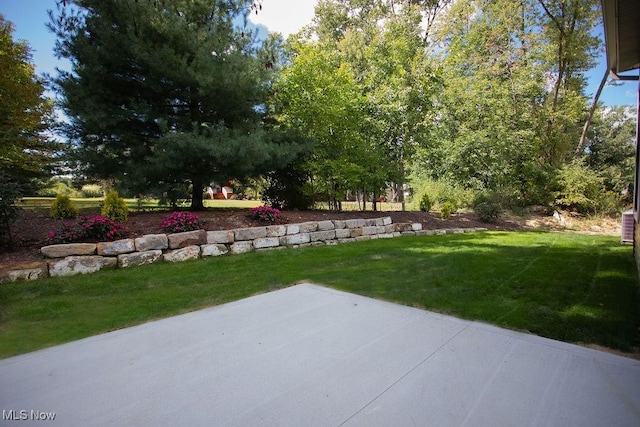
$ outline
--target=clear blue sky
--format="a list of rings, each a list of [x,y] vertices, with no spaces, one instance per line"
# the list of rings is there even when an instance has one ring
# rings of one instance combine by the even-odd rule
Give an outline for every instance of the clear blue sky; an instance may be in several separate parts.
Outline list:
[[[48,30],[45,25],[49,19],[47,13],[47,9],[55,9],[56,5],[55,0],[0,0],[0,12],[15,25],[14,39],[27,41],[33,49],[33,61],[35,65],[37,74],[49,73],[56,74],[55,68],[69,69],[68,63],[58,61],[53,54],[53,49],[55,42],[55,37]],[[601,100],[606,106],[625,105],[636,105],[638,86],[638,82],[627,82],[619,86],[606,85],[601,96]],[[604,53],[602,53],[599,65],[590,71],[587,75],[590,83],[586,93],[592,96],[595,92],[606,67]]]

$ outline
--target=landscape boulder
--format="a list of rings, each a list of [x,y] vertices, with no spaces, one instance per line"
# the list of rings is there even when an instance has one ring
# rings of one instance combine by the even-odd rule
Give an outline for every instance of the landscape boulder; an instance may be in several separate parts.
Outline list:
[[[195,231],[190,231],[171,234],[168,235],[168,243],[169,249],[175,249],[184,248],[189,246],[205,244],[207,243],[207,234],[205,230],[193,230]]]
[[[41,248],[41,253],[48,258],[63,258],[69,256],[94,255],[96,252],[96,243],[73,243],[71,244],[60,244],[45,246]]]
[[[234,242],[234,232],[231,230],[224,230],[222,231],[211,231],[207,232],[206,239],[206,244],[225,244]]]
[[[215,256],[219,256],[227,254],[229,250],[226,245],[222,244],[207,244],[201,246],[201,256],[204,257]]]
[[[201,247],[196,245],[189,246],[173,250],[168,252],[163,255],[165,261],[172,262],[181,262],[189,260],[194,260],[199,258],[201,253]]]
[[[135,245],[136,251],[141,252],[156,250],[162,250],[168,248],[168,239],[166,234],[154,234],[150,235],[145,235],[141,237],[135,239]]]
[[[0,268],[0,283],[12,282],[20,280],[33,280],[46,277],[48,276],[48,264],[44,261],[37,261],[33,262],[23,262],[10,265]]]
[[[116,258],[97,256],[69,256],[62,260],[49,262],[49,275],[53,277],[58,277],[69,276],[79,274],[86,274],[96,272],[105,268],[116,267],[117,263]]]
[[[101,242],[97,244],[97,254],[101,256],[116,256],[122,254],[133,252],[135,251],[135,243],[133,239],[124,239],[111,242]]]
[[[267,235],[267,227],[254,227],[252,228],[248,228],[238,229],[234,230],[235,238],[236,241],[248,241],[266,237]]]
[[[151,264],[162,260],[162,250],[152,250],[127,254],[118,255],[117,260],[118,266],[121,268],[127,268],[127,267]]]

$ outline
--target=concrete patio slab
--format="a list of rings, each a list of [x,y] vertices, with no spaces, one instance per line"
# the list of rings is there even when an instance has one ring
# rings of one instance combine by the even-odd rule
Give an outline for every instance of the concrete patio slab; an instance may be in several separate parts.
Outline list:
[[[109,333],[0,361],[0,407],[3,425],[125,426],[301,426],[597,426],[640,426],[640,361],[568,344],[350,294],[310,284],[303,284],[235,302]],[[44,422],[35,419],[55,412],[55,420]]]

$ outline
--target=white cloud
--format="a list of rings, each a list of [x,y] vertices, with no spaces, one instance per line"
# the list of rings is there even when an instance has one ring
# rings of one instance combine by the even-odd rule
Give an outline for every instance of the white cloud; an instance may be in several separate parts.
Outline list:
[[[285,38],[292,34],[297,32],[304,26],[311,23],[314,15],[314,10],[317,0],[263,0],[262,4],[262,8],[257,14],[253,12],[248,19],[255,24],[261,24],[267,27],[270,32],[280,32]]]

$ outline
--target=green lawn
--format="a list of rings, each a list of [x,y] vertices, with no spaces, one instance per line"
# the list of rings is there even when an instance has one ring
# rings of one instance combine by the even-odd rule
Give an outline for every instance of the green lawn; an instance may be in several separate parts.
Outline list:
[[[0,285],[0,357],[6,357],[116,329],[277,289],[305,280],[342,290],[533,333],[565,341],[597,344],[628,352],[639,344],[639,304],[637,274],[631,247],[620,245],[619,238],[571,234],[486,232],[455,235],[395,238],[332,246],[264,252],[200,260],[178,264],[163,263],[144,267],[105,271],[90,275]]]
[[[205,208],[239,208],[246,209],[258,206],[264,203],[254,200],[212,200],[206,199],[203,201]],[[24,197],[15,204],[23,209],[49,209],[56,198],[50,197]],[[131,211],[155,210],[162,209],[169,210],[170,208],[166,206],[159,206],[157,199],[138,199],[133,198],[124,200]],[[75,206],[82,210],[89,211],[99,211],[104,199],[100,198],[70,198]],[[188,206],[188,203],[183,206]]]

